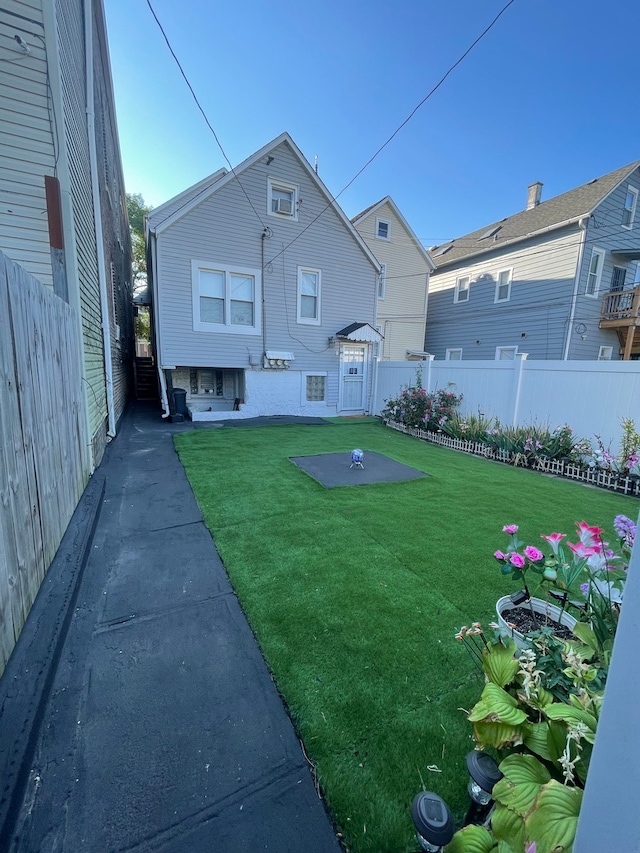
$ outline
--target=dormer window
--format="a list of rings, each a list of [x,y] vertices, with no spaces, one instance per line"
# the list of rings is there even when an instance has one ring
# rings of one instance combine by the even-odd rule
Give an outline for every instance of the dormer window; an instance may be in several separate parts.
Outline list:
[[[297,220],[298,216],[298,203],[299,189],[296,185],[270,178],[268,178],[267,214],[281,218]]]
[[[377,218],[376,221],[376,237],[380,239],[389,240],[390,238],[390,222]]]

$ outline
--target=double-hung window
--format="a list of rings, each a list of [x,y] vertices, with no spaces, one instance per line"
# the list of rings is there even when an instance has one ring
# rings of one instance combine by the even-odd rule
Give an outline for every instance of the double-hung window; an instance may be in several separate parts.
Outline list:
[[[192,274],[193,324],[196,331],[224,332],[239,334],[260,334],[259,294],[260,288],[260,271],[256,270],[192,261]]]
[[[390,238],[390,224],[388,221],[377,218],[376,221],[376,237],[380,239],[389,240]]]
[[[509,301],[510,297],[512,274],[512,269],[507,269],[498,272],[497,277],[494,303]]]
[[[627,189],[623,210],[622,221],[622,225],[627,228],[632,228],[634,220],[638,197],[638,190],[630,185]]]
[[[297,185],[269,177],[267,180],[267,213],[271,216],[294,220],[298,220],[298,213],[299,189]]]
[[[601,279],[605,255],[605,250],[593,247],[589,266],[585,294],[592,297],[597,297]]]
[[[454,303],[465,302],[469,300],[470,275],[457,278],[454,296]]]
[[[298,267],[297,322],[302,324],[319,325],[321,321],[321,271],[317,269]]]
[[[445,355],[445,360],[462,360],[462,348],[447,348]]]

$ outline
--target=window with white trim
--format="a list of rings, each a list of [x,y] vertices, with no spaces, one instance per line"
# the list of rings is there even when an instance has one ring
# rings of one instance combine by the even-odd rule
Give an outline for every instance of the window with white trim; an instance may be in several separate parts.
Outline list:
[[[390,224],[388,221],[376,218],[376,237],[380,239],[389,240],[390,238],[390,230],[391,232]]]
[[[282,181],[269,177],[267,180],[268,184],[267,201],[267,213],[272,216],[287,219],[298,220],[298,212],[299,187],[295,184]]]
[[[321,321],[321,271],[317,269],[298,267],[297,312],[297,323],[319,325]]]
[[[613,346],[599,346],[598,360],[611,360],[612,358]]]
[[[462,348],[447,348],[445,355],[445,360],[462,360]]]
[[[638,198],[638,190],[632,186],[628,186],[623,209],[622,220],[622,225],[626,228],[632,228],[633,225]]]
[[[259,334],[261,330],[259,306],[260,302],[260,270],[192,261],[192,281],[193,323],[195,331],[222,332],[240,334]]]
[[[518,351],[518,346],[512,347],[496,347],[496,353],[495,360],[515,360],[515,357]]]
[[[326,398],[326,374],[307,374],[305,378],[305,400],[308,402],[325,402]]]
[[[454,303],[464,302],[468,301],[469,297],[470,276],[464,276],[457,279],[454,295]]]
[[[386,278],[386,264],[381,264],[381,271],[378,278],[378,299],[384,300],[385,296]]]
[[[585,294],[592,297],[596,297],[599,289],[604,263],[605,250],[593,247],[591,258],[589,265]]]
[[[494,303],[510,301],[510,294],[512,275],[512,269],[507,269],[498,272],[497,276]]]

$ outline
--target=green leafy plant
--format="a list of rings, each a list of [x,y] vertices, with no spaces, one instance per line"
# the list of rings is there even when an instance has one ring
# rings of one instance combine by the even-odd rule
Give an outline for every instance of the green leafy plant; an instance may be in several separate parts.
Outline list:
[[[453,417],[455,409],[459,406],[462,400],[462,395],[457,395],[451,391],[451,383],[444,389],[429,393],[421,386],[421,372],[417,370],[415,384],[404,388],[398,397],[390,398],[386,401],[382,414],[383,418],[399,423],[412,428],[419,428],[434,432],[439,430]]]

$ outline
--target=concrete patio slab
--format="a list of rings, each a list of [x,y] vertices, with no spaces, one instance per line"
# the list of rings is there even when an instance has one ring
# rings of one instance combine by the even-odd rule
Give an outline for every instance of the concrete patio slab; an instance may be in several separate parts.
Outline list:
[[[367,485],[381,483],[399,482],[428,477],[428,474],[412,467],[405,465],[376,452],[364,450],[364,467],[351,466],[350,452],[322,454],[289,458],[295,465],[326,488],[357,485]]]

